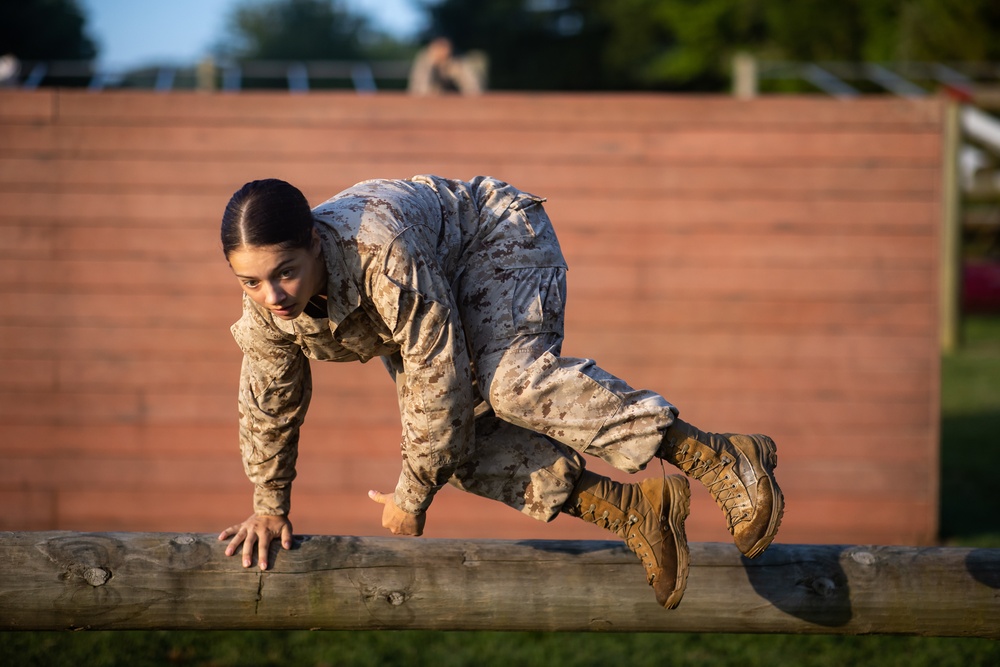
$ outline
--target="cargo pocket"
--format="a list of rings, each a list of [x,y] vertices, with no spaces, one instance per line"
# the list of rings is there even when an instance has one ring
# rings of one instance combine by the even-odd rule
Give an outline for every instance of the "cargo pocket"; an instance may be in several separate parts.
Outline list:
[[[550,221],[542,203],[544,199],[528,195],[522,195],[512,201],[488,236],[483,239],[480,254],[499,270],[535,267],[565,267],[566,263]]]
[[[557,267],[522,269],[511,272],[513,285],[512,297],[510,301],[510,330],[506,332],[509,337],[563,331],[565,299],[566,297],[565,270]]]

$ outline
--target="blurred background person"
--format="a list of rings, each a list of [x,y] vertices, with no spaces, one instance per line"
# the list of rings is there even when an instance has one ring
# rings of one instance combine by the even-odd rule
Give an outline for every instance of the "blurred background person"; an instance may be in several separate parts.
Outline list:
[[[436,95],[457,93],[467,95],[481,94],[485,86],[485,59],[482,55],[473,53],[463,56],[457,56],[453,53],[452,42],[446,37],[436,37],[417,53],[410,71],[408,89],[411,94],[420,95]]]
[[[0,88],[7,87],[15,87],[18,83],[18,77],[20,70],[20,63],[18,58],[14,55],[8,53],[0,57]]]

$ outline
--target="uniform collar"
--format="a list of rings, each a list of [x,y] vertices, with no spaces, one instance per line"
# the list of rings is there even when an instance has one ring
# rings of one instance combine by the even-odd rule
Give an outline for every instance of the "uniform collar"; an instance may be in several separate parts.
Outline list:
[[[320,224],[315,226],[321,240],[328,275],[327,282],[327,309],[331,326],[336,327],[361,304],[360,293],[355,280],[354,275],[347,263],[343,248],[335,231],[327,225]]]

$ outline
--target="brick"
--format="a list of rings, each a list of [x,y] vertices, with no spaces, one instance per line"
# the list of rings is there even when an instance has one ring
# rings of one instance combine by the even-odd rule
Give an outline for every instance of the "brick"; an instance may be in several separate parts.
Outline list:
[[[926,545],[935,544],[937,525],[937,498],[929,497],[921,502],[899,501],[888,498],[873,503],[870,499],[853,499],[842,494],[838,496],[810,497],[799,498],[798,503],[786,505],[780,536],[782,542],[860,543],[863,537],[869,537],[868,543]],[[823,531],[817,530],[818,525],[823,525]]]
[[[93,96],[84,91],[58,90],[59,123],[101,125],[112,123],[143,126],[164,123],[212,125],[334,125],[363,122],[370,125],[438,123],[448,127],[463,123],[564,128],[568,121],[579,127],[627,125],[648,128],[707,126],[762,128],[866,127],[895,131],[905,128],[925,131],[937,129],[942,117],[943,102],[939,99],[915,100],[871,97],[844,104],[818,97],[762,98],[748,105],[723,97],[620,94],[605,96],[565,93],[536,94],[494,93],[479,98],[447,99],[416,99],[404,94],[384,93],[374,98],[361,98],[353,93],[316,92],[306,96],[248,92],[235,96],[207,96],[179,91],[163,98],[141,93],[117,91]]]
[[[56,90],[38,90],[34,91],[12,90],[0,91],[0,122],[5,124],[20,125],[27,123],[51,122],[55,119],[57,94]]]
[[[56,365],[52,360],[42,359],[30,359],[6,358],[0,357],[0,365],[3,369],[3,374],[0,378],[0,391],[24,390],[38,392],[55,390],[58,383]]]
[[[86,490],[108,492],[131,491],[160,488],[169,489],[171,493],[184,493],[195,490],[211,490],[220,491],[249,488],[237,455],[232,462],[218,458],[190,457],[155,455],[143,455],[136,457],[90,457],[73,459],[58,457],[10,457],[0,474],[0,488],[32,488],[36,486],[47,489],[58,489],[62,492]]]
[[[925,201],[899,196],[853,199],[841,196],[832,198],[784,199],[744,193],[712,198],[691,193],[638,195],[604,191],[602,184],[597,183],[586,189],[579,188],[537,192],[548,197],[546,208],[559,230],[565,224],[609,227],[668,229],[677,234],[697,231],[724,235],[735,232],[812,234],[835,225],[838,233],[846,235],[875,233],[896,234],[932,234],[939,215]]]
[[[660,330],[678,332],[744,331],[761,333],[782,332],[795,335],[806,334],[835,335],[845,333],[853,334],[927,337],[937,330],[936,305],[927,301],[908,303],[894,302],[890,303],[845,301],[804,301],[788,296],[777,299],[734,299],[718,300],[677,298],[667,289],[660,290],[645,300],[644,308],[636,308],[632,302],[609,294],[593,294],[585,299],[579,299],[576,290],[576,271],[571,269],[568,278],[570,295],[566,310],[567,332],[591,330],[596,336],[607,330]]]
[[[679,193],[624,193],[604,187],[602,183],[542,190],[514,180],[518,186],[548,198],[546,208],[559,230],[568,225],[655,228],[669,228],[673,233],[750,231],[754,233],[814,233],[835,224],[839,234],[934,234],[939,212],[925,200],[896,196],[852,200],[841,196],[829,199],[778,199],[746,194],[717,197]],[[0,191],[0,222],[44,220],[48,224],[91,226],[110,223],[140,229],[176,223],[188,228],[194,220],[215,231],[225,203],[243,180],[235,176],[230,187],[216,186],[209,191],[187,190],[168,194],[158,191],[93,192],[68,190],[38,191],[28,190]],[[331,179],[310,188],[297,183],[315,206],[343,188],[365,178],[389,176],[384,172],[359,170],[343,180]],[[417,165],[396,177],[406,177],[432,170]],[[466,173],[446,173],[442,175],[467,178],[487,170],[482,168]],[[511,178],[498,171],[497,177]]]
[[[242,182],[266,173],[293,181],[315,204],[362,179],[432,173],[465,178],[486,172],[544,196],[570,262],[566,354],[591,357],[632,384],[657,390],[680,407],[684,418],[707,430],[765,432],[777,438],[789,509],[779,540],[927,543],[936,531],[938,419],[937,281],[942,103],[936,100],[765,98],[749,104],[725,98],[650,95],[500,94],[460,100],[414,99],[399,93],[365,98],[341,93],[216,95],[65,91],[0,91],[0,293],[20,303],[18,317],[0,325],[0,422],[6,466],[0,477],[1,500],[32,507],[25,524],[83,530],[218,530],[249,515],[251,490],[243,475],[237,444],[236,395],[240,355],[227,329],[240,315],[240,293],[218,249],[218,223],[225,201]],[[399,416],[392,382],[378,364],[314,364],[314,401],[303,434],[293,514],[298,531],[384,534],[368,486],[391,488],[399,469]],[[612,539],[611,535],[568,517],[543,525],[500,505],[445,489],[433,505],[428,536]],[[723,517],[704,490],[696,488],[688,534],[694,540],[728,541]],[[495,139],[487,146],[474,141],[486,128]]]
[[[53,486],[32,488],[7,488],[0,485],[0,503],[7,510],[0,514],[0,530],[8,531],[51,530],[57,528],[56,493]]]
[[[236,491],[218,492],[211,491],[187,492],[165,489],[130,491],[70,490],[58,492],[57,515],[57,529],[64,530],[112,532],[116,531],[163,532],[196,532],[217,533],[227,526],[240,522],[253,513],[249,494]]]
[[[536,192],[567,190],[589,181],[628,196],[683,192],[703,194],[767,194],[792,197],[893,196],[932,202],[940,182],[938,165],[914,166],[774,166],[682,165],[614,164],[573,161],[570,155],[560,169],[553,169],[551,164],[518,164],[505,167],[502,178]],[[104,160],[0,157],[0,180],[17,187],[51,189],[53,181],[74,189],[92,188],[128,191],[147,189],[172,179],[177,187],[188,188],[211,187],[231,192],[255,175],[269,174],[299,185],[302,189],[329,187],[329,182],[352,183],[363,173],[381,173],[389,177],[410,177],[417,163],[415,159],[344,158],[343,163],[295,158],[282,163],[280,158],[227,160],[194,159],[186,160],[128,159]],[[450,174],[498,173],[503,158],[450,157],[428,163],[431,173]]]
[[[212,425],[200,424],[172,424],[152,426],[136,423],[85,423],[59,424],[51,423],[3,425],[5,456],[35,456],[45,458],[64,457],[71,460],[93,457],[144,457],[150,460],[158,455],[187,456],[197,455],[205,458],[228,459],[239,454],[237,447],[237,425],[235,420],[229,424]]]
[[[103,126],[67,125],[8,126],[0,128],[0,141],[9,155],[54,154],[68,157],[159,156],[169,160],[192,155],[219,155],[230,159],[253,158],[262,153],[300,158],[345,159],[356,155],[418,158],[439,152],[443,134],[447,134],[456,154],[513,159],[548,159],[559,157],[649,158],[674,162],[759,162],[766,160],[773,163],[815,161],[847,163],[878,160],[886,165],[900,162],[932,164],[939,159],[941,141],[938,132],[896,132],[863,128],[804,132],[799,128],[780,129],[675,127],[651,134],[646,128],[607,123],[604,127],[559,129],[531,124],[512,127],[501,125],[490,129],[491,142],[480,142],[481,129],[475,127],[424,125],[406,127],[363,122],[305,126],[177,125],[173,119],[166,119],[153,129],[124,124]]]
[[[57,327],[61,326],[107,332],[119,328],[125,329],[124,333],[107,335],[121,337],[133,334],[137,336],[134,344],[143,345],[141,329],[166,329],[170,327],[181,329],[212,330],[211,338],[228,335],[229,326],[241,317],[240,295],[232,290],[215,294],[170,293],[151,295],[147,293],[122,293],[111,296],[106,293],[73,293],[58,289],[53,282],[44,287],[37,286],[19,293],[24,297],[23,308],[18,324],[30,327]],[[59,332],[53,332],[49,337],[64,338]],[[73,341],[64,341],[65,345],[74,346]],[[7,293],[0,285],[0,294]]]
[[[708,229],[689,229],[680,234],[670,227],[617,229],[611,226],[560,225],[556,222],[560,241],[571,267],[653,262],[674,267],[699,268],[722,266],[751,268],[766,267],[806,270],[837,267],[876,271],[886,266],[895,268],[932,269],[936,267],[937,258],[925,234],[842,234],[836,229],[818,229],[811,233],[780,232],[775,230],[737,230],[724,234]]]

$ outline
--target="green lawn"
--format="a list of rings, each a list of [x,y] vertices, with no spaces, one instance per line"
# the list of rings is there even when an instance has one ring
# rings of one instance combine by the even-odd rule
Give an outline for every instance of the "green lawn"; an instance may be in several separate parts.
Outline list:
[[[210,667],[282,665],[301,667],[348,665],[352,666],[515,667],[534,664],[555,667],[628,665],[632,667],[706,666],[771,667],[778,665],[826,666],[865,665],[920,667],[1000,665],[1000,642],[985,640],[894,637],[793,636],[684,634],[600,634],[409,632],[121,632],[37,633],[0,633],[0,666],[113,666],[176,665]],[[969,318],[964,327],[965,342],[961,351],[942,360],[942,538],[951,545],[1000,547],[1000,497],[993,490],[1000,461],[1000,318]]]
[[[898,667],[965,667],[1000,664],[1000,643],[987,640],[885,637],[715,635],[703,634],[587,634],[412,632],[154,632],[4,633],[0,638],[0,665],[143,667],[147,665],[235,666],[248,667],[276,665],[302,667],[343,665],[373,667],[516,667],[540,664],[549,667],[616,667],[723,666],[744,667],[815,666],[841,667],[867,665]]]
[[[966,318],[963,328],[964,341],[961,351],[944,357],[942,367],[942,476],[941,531],[943,540],[950,544],[987,547],[1000,547],[1000,496],[991,492],[1000,470],[1000,317]]]

